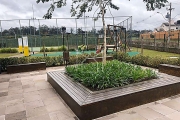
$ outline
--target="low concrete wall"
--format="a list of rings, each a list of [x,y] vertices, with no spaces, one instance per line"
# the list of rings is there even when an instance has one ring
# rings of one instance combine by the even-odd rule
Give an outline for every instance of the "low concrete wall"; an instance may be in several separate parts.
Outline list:
[[[46,68],[46,63],[44,62],[40,62],[36,63],[32,63],[24,64],[10,65],[7,66],[7,72],[8,74],[13,73],[26,72],[38,70],[45,70]]]

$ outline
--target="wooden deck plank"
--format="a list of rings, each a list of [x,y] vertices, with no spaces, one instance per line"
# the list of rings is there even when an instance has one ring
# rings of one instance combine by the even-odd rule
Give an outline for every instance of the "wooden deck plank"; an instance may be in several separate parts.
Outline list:
[[[81,90],[83,88],[78,86],[80,85],[72,83],[72,81],[68,80],[68,78],[60,73],[58,72],[52,72],[54,73],[49,73],[49,75],[53,77],[56,82],[69,94],[70,94],[72,98],[76,99],[77,102],[81,104],[83,103],[90,93],[89,92],[85,90]],[[80,87],[81,89],[79,89]]]
[[[100,92],[100,93],[93,94],[86,99],[86,103],[84,104],[89,104],[93,102],[97,102],[102,100],[109,99],[120,96],[124,96],[130,94],[143,91],[146,90],[147,90],[160,87],[173,84],[180,82],[179,80],[173,81],[169,79],[165,80],[161,79],[162,80],[157,80],[151,83],[142,84],[135,86],[131,87],[133,88],[129,87],[125,87],[125,88],[123,87],[117,90],[112,90],[104,92]]]
[[[78,92],[82,93],[84,96],[85,94],[85,96],[90,94],[90,90],[89,90],[84,87],[82,87],[82,85],[76,83],[78,82],[73,81],[72,78],[71,78],[67,75],[61,72],[58,72],[56,73],[58,77],[63,77],[64,81],[65,79],[67,83],[67,85],[72,85],[72,87],[78,90]],[[72,80],[69,80],[70,79]]]
[[[73,81],[70,77],[59,71],[54,71],[56,72],[49,72],[48,75],[52,78],[48,78],[48,80],[74,112],[79,118],[81,120],[89,120],[109,114],[122,110],[126,109],[157,100],[158,100],[164,97],[168,97],[172,95],[175,95],[180,93],[180,78],[161,73],[160,75],[159,73],[159,79],[155,79],[137,83],[123,87],[107,89],[108,90],[95,91],[91,91],[79,84]]]

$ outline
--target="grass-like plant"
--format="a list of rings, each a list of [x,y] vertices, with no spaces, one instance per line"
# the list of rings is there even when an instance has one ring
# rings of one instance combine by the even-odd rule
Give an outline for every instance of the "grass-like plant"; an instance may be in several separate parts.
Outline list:
[[[149,69],[143,69],[139,66],[137,66],[129,64],[122,62],[116,61],[118,60],[112,60],[114,61],[110,61],[105,64],[99,63],[93,63],[80,65],[74,66],[70,66],[66,67],[66,73],[74,79],[74,80],[79,82],[85,86],[92,89],[97,90],[101,90],[103,89],[117,87],[126,85],[144,80],[147,80],[152,78],[156,78],[157,76],[155,72]]]

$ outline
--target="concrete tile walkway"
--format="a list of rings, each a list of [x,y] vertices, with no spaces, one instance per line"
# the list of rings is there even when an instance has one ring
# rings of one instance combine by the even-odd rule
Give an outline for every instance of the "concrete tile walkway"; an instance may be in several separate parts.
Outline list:
[[[64,67],[52,67],[42,71],[36,71],[24,73],[10,74],[0,74],[0,120],[79,120],[75,115],[70,109],[47,81],[47,76],[46,72],[50,71],[59,70],[64,70]],[[154,102],[143,105],[129,109],[109,115],[95,119],[98,120],[180,120],[180,95],[176,95],[169,98],[167,98]]]

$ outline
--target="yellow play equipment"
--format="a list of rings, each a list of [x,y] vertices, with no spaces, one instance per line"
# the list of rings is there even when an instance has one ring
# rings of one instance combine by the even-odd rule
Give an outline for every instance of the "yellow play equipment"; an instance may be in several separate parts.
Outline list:
[[[22,38],[18,38],[19,50],[18,48],[19,52],[19,53],[23,53],[23,49]]]
[[[23,36],[23,40],[24,50],[24,56],[29,56],[29,52],[28,43],[28,37],[26,35],[24,38]]]
[[[81,51],[83,51],[87,49],[87,46],[83,44],[83,45],[78,46],[78,50]]]

